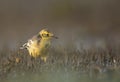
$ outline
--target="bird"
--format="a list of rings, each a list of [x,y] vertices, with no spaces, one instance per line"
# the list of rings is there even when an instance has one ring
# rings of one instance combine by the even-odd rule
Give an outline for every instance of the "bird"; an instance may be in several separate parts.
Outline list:
[[[47,29],[42,29],[38,34],[34,36],[26,42],[26,43],[22,45],[23,46],[19,48],[22,49],[27,49],[29,53],[30,56],[34,58],[40,57],[42,61],[43,60],[45,62],[46,62],[48,57],[48,53],[47,53],[50,47],[52,38],[58,39],[58,37],[57,37]]]

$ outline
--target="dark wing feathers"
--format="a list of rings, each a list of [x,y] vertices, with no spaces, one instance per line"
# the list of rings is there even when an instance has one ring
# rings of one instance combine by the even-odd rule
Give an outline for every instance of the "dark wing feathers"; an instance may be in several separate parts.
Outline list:
[[[26,49],[30,47],[30,46],[33,42],[33,41],[37,40],[37,43],[39,43],[41,39],[41,36],[39,34],[32,37],[32,38],[27,41],[29,42],[26,42],[26,43],[22,45],[23,46],[19,48],[21,49],[25,49],[26,47]]]

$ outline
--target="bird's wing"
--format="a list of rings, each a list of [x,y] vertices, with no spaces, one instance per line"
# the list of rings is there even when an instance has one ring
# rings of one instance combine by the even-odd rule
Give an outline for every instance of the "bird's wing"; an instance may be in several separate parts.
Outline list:
[[[21,45],[23,46],[19,48],[21,49],[25,49],[26,48],[33,47],[30,45],[34,44],[35,40],[38,44],[40,42],[41,38],[39,34],[32,37],[32,38],[28,40],[25,44]]]

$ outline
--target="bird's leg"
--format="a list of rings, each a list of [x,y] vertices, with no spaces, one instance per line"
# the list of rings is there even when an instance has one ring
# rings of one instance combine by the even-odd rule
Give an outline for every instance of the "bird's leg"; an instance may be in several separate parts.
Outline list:
[[[47,58],[48,57],[41,57],[41,61],[42,59],[46,64]]]

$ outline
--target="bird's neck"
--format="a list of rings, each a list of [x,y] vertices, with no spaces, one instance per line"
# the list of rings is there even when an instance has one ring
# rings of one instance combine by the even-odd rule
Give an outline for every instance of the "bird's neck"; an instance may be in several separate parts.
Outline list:
[[[47,44],[45,43],[50,43],[51,39],[52,38],[42,38],[41,42]]]
[[[42,40],[47,41],[51,40],[51,38],[47,38],[49,37],[45,38],[42,38]]]

